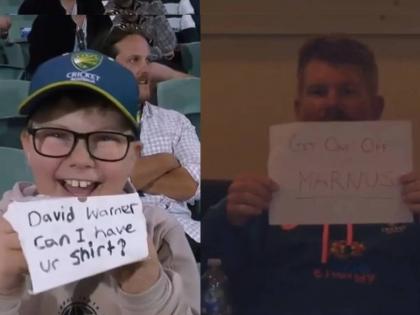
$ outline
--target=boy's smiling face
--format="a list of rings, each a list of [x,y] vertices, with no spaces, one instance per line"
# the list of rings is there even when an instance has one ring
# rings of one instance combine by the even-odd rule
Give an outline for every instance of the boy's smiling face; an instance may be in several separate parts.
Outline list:
[[[31,168],[38,191],[41,194],[52,196],[79,196],[120,194],[130,175],[140,151],[140,142],[131,142],[127,154],[124,159],[114,162],[101,161],[93,158],[88,154],[86,140],[79,139],[72,153],[66,157],[54,158],[43,156],[36,152],[33,143],[33,136],[24,131],[21,137],[23,148]],[[83,107],[77,106],[70,99],[62,98],[55,106],[49,106],[49,110],[36,112],[31,119],[32,128],[60,128],[82,133],[101,131],[112,131],[127,134],[133,134],[121,113],[110,107],[104,107],[99,104],[87,104]]]

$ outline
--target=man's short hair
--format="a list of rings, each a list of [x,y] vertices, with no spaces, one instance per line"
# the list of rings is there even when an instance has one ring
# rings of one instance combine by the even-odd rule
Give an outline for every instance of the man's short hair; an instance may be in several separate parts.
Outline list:
[[[299,54],[297,74],[298,76],[299,85],[302,83],[303,73],[308,63],[314,60],[319,60],[336,66],[345,65],[351,65],[359,67],[362,71],[365,78],[372,92],[376,92],[378,88],[378,71],[377,66],[373,52],[364,44],[354,39],[345,36],[335,35],[327,35],[314,38],[306,42],[301,48]]]

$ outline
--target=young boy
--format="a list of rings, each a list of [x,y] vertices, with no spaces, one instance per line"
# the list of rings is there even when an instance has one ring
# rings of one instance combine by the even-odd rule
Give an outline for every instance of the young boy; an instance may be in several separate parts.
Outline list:
[[[19,112],[28,116],[26,129],[21,134],[22,146],[33,174],[35,185],[27,183],[17,183],[11,191],[6,193],[0,203],[0,213],[4,215],[10,202],[45,195],[53,197],[78,196],[96,196],[136,192],[129,179],[140,150],[138,119],[138,90],[136,81],[130,72],[108,58],[94,51],[83,51],[54,58],[39,67],[32,80],[29,97],[20,105]],[[136,314],[199,314],[199,282],[197,268],[182,229],[172,217],[160,208],[145,206],[143,210],[146,218],[148,236],[149,256],[146,260],[32,296],[26,294],[25,279],[28,273],[27,266],[17,234],[4,218],[0,218],[0,314],[16,315],[83,314],[123,315]]]

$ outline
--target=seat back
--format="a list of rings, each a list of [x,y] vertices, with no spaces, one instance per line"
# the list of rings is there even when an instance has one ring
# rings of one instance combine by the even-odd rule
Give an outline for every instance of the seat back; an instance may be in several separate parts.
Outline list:
[[[176,79],[159,82],[157,86],[157,97],[158,105],[163,108],[172,109],[185,114],[200,113],[200,78],[188,78],[186,79]]]
[[[201,133],[200,122],[201,118],[201,114],[199,113],[189,113],[191,114],[186,114],[186,116],[190,121],[192,124],[196,129],[197,134],[200,139]]]
[[[7,61],[5,53],[3,46],[4,46],[4,40],[2,39],[0,39],[0,65],[7,64]]]
[[[1,0],[0,3],[0,14],[5,14],[7,15],[12,14],[16,15],[20,6],[23,1],[21,0]]]
[[[188,73],[197,77],[200,77],[200,71],[201,73],[200,64],[201,66],[200,57],[200,42],[191,42],[193,43],[180,44],[181,55],[182,63],[184,67],[187,71]]]
[[[24,69],[17,67],[4,64],[0,64],[0,80],[17,80],[21,79],[24,73]]]
[[[36,16],[37,15],[15,15],[17,16],[12,16],[12,25],[9,31],[8,41],[13,42],[17,42],[26,41],[28,34],[23,30],[31,29],[32,27],[33,21],[35,20]]]
[[[0,174],[1,172],[0,181],[0,196],[4,196],[3,195],[5,191],[10,190],[17,181],[32,181],[32,175],[28,165],[27,166],[26,159],[22,150],[15,149],[11,148],[0,147]]]
[[[0,80],[0,117],[16,116],[18,111],[18,107],[21,102],[27,97],[29,89],[29,81],[17,80]]]
[[[25,49],[27,49],[26,46],[21,45],[18,43],[5,43],[3,46],[4,53],[6,57],[8,64],[7,62],[8,65],[18,67],[24,69],[26,66],[26,62],[27,64],[25,53],[26,55]]]
[[[7,147],[11,148],[22,149],[22,147],[20,139],[20,135],[22,130],[26,123],[26,118],[22,116],[17,116],[15,117],[0,117],[0,147]]]

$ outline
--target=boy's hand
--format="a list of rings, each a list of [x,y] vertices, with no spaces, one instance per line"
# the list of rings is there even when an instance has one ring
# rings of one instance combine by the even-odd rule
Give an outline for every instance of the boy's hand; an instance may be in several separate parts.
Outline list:
[[[239,176],[233,181],[228,190],[226,211],[227,211],[228,220],[235,225],[243,225],[252,217],[260,215],[264,210],[268,209],[272,197],[272,193],[279,189],[277,184],[273,180],[266,176],[244,174],[244,175]]]
[[[400,177],[400,181],[402,185],[402,199],[412,212],[416,214],[420,214],[420,173],[414,171]]]
[[[13,229],[7,220],[0,216],[0,295],[7,296],[14,295],[20,292],[23,288],[25,276],[28,272],[28,269],[26,261],[23,255],[19,239],[17,234]]]
[[[125,292],[131,294],[140,294],[148,289],[159,279],[160,273],[160,263],[157,256],[156,250],[151,240],[148,238],[149,257],[142,261],[118,268],[113,273],[121,289]]]

